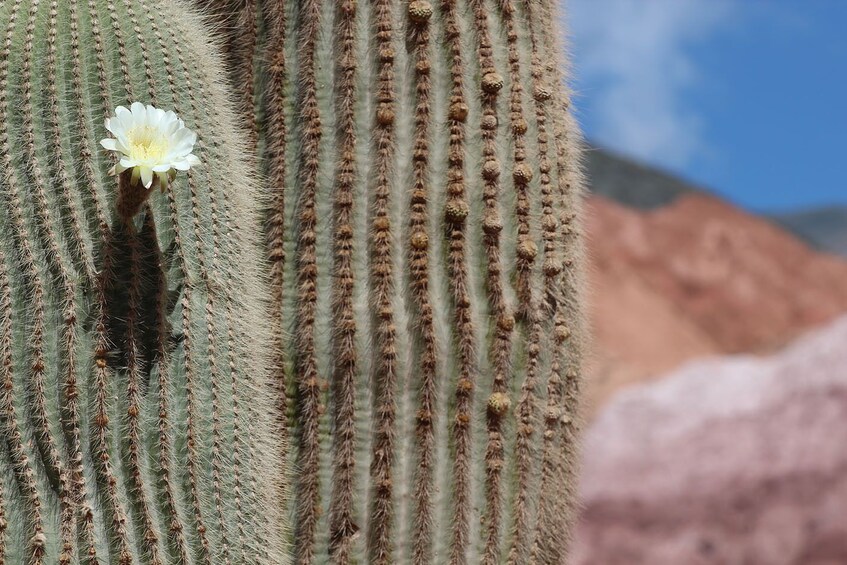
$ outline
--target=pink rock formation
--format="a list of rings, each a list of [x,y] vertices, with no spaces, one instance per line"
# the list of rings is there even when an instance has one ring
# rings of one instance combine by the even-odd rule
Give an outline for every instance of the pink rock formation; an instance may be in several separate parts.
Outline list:
[[[692,362],[659,381],[621,391],[599,415],[586,433],[581,488],[584,510],[579,524],[573,561],[574,565],[845,565],[847,557],[847,316],[803,338],[772,357],[731,356]]]
[[[587,391],[592,405],[599,405],[620,387],[663,373],[690,359],[718,353],[767,352],[784,345],[802,332],[825,323],[847,311],[847,261],[815,251],[784,230],[767,221],[740,210],[715,197],[697,194],[678,198],[673,204],[648,212],[631,209],[601,197],[590,198],[588,226],[592,297],[589,313],[594,333],[594,357]]]

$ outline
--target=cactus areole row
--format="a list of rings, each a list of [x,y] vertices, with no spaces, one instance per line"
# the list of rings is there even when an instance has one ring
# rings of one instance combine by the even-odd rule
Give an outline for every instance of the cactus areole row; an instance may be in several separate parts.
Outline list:
[[[575,504],[579,395],[583,342],[580,135],[571,114],[553,0],[0,0],[0,336],[0,565],[338,564],[566,564]]]

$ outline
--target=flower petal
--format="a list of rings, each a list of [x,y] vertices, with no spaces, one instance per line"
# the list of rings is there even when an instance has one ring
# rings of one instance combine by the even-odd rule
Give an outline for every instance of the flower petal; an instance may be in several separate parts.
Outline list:
[[[106,119],[104,124],[106,129],[114,135],[118,135],[122,133],[125,129],[122,120],[124,119],[120,116],[114,116]]]
[[[105,138],[100,141],[101,146],[106,149],[112,151],[118,151],[117,144],[117,140],[112,138]]]
[[[165,129],[165,133],[169,136],[171,136],[178,131],[181,127],[178,120],[174,118],[168,121]]]
[[[185,171],[189,170],[192,166],[196,166],[200,164],[199,159],[193,155],[189,155],[183,159],[174,161],[170,164],[175,170]]]
[[[140,176],[143,184],[145,188],[149,188],[152,184],[153,176],[153,172],[151,168],[144,166],[138,167],[140,171]]]
[[[153,115],[155,122],[158,127],[162,128],[166,122],[166,112],[161,109],[151,107],[153,111]]]
[[[196,134],[191,130],[187,128],[182,128],[176,132],[173,136],[174,141],[178,144],[185,141],[194,144],[196,141]]]
[[[138,162],[128,157],[122,157],[119,162],[120,166],[126,169],[132,168],[138,166]]]
[[[155,127],[156,123],[156,115],[155,108],[150,105],[146,105],[143,116],[144,116],[145,125],[147,125],[151,127]]]

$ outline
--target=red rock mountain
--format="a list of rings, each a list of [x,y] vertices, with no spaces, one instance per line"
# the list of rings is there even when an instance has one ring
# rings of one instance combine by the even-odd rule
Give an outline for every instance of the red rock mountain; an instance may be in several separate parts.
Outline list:
[[[842,565],[847,563],[847,351],[847,316],[801,339],[773,357],[734,356],[691,362],[662,380],[624,390],[608,403],[586,433],[580,488],[583,511],[577,531],[573,565]]]
[[[593,328],[593,355],[588,383],[589,413],[622,386],[647,379],[678,366],[682,361],[707,355],[743,352],[765,353],[782,346],[803,332],[830,321],[847,310],[847,260],[817,252],[781,228],[710,195],[694,192],[681,195],[670,204],[651,210],[635,210],[598,195],[589,198],[587,231],[589,236],[591,305],[590,318]]]

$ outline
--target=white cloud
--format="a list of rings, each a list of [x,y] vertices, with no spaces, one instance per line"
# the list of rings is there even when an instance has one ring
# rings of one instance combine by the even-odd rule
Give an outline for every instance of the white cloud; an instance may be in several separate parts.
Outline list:
[[[686,94],[705,80],[689,53],[691,45],[711,38],[732,23],[736,6],[732,0],[567,0],[570,27],[579,95],[592,111],[592,138],[604,145],[647,161],[675,168],[682,167],[709,150],[703,138],[703,118],[686,101]]]

